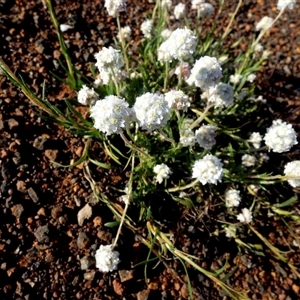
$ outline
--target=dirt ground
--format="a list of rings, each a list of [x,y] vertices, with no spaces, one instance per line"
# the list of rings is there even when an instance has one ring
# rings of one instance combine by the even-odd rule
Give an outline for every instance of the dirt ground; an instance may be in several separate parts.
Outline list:
[[[121,262],[117,271],[104,274],[95,269],[93,257],[100,244],[110,244],[117,230],[104,227],[104,223],[113,221],[112,215],[102,203],[93,203],[92,191],[80,167],[64,169],[51,164],[50,159],[66,164],[81,157],[84,145],[82,138],[70,134],[65,129],[44,120],[34,113],[38,110],[15,88],[4,77],[0,77],[0,274],[0,298],[4,300],[23,299],[188,299],[185,274],[178,261],[168,260],[164,264],[156,262],[148,265],[147,284],[145,280],[143,266],[133,267],[137,263],[145,260],[148,253],[132,233],[124,229],[119,244]],[[58,103],[62,99],[76,97],[76,93],[56,80],[50,73],[65,74],[57,61],[61,56],[57,38],[46,9],[42,1],[0,0],[0,56],[16,74],[20,74],[36,93],[41,94],[42,84],[46,81],[46,94],[49,99]],[[265,249],[265,256],[256,256],[250,252],[244,251],[239,253],[235,244],[224,236],[212,236],[209,216],[195,224],[192,217],[188,216],[177,224],[179,233],[177,248],[202,257],[201,267],[214,270],[220,268],[228,258],[228,272],[237,264],[235,272],[227,282],[238,290],[248,291],[251,299],[278,300],[300,299],[300,282],[285,264],[279,262]],[[266,99],[269,112],[275,117],[292,124],[296,131],[300,133],[299,117],[300,113],[300,6],[298,2],[294,10],[286,12],[269,34],[262,41],[263,46],[271,51],[270,57],[257,75],[257,94]],[[113,43],[112,34],[116,32],[116,21],[108,16],[102,0],[84,0],[80,1],[58,0],[54,2],[59,22],[73,26],[64,35],[76,66],[89,77],[89,63],[94,62],[94,54],[103,47]],[[275,17],[277,13],[275,1],[260,0],[256,1],[244,0],[230,37],[231,41],[243,36],[246,41],[256,34],[253,26],[265,15]],[[284,251],[290,251],[290,261],[300,267],[300,249],[292,244],[293,238],[281,221],[258,220],[256,225],[272,243]],[[133,30],[133,41],[141,36],[139,25],[153,8],[151,1],[136,1],[128,1],[128,12],[121,17],[121,25],[130,25]],[[190,269],[190,275],[196,299],[228,299],[210,280]],[[126,174],[112,172],[99,169],[97,174],[100,184],[122,188]],[[78,211],[87,203],[92,203],[92,217],[80,226],[77,220]],[[226,24],[238,0],[228,0],[219,23]],[[299,159],[299,143],[287,157],[291,159]],[[106,159],[95,146],[100,158]]]

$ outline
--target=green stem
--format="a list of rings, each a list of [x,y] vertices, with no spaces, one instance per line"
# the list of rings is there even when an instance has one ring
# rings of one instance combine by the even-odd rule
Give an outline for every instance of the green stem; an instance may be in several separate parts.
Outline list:
[[[239,2],[236,8],[236,9],[232,15],[229,23],[225,30],[224,34],[222,36],[222,40],[224,40],[226,38],[230,31],[231,26],[241,5],[243,1],[244,0],[239,0]]]
[[[122,50],[125,62],[125,64],[127,75],[129,75],[129,62],[128,57],[126,51],[126,47],[124,39],[121,35],[121,28],[120,23],[119,16],[117,16],[117,23],[119,34],[120,39],[121,43]]]
[[[194,187],[199,181],[197,178],[196,180],[195,180],[189,184],[188,184],[184,186],[171,188],[167,189],[168,192],[175,192],[180,191]]]
[[[164,87],[163,89],[165,93],[167,90],[168,81],[169,73],[168,75],[169,71],[169,64],[168,60],[165,64],[165,70],[164,83]]]
[[[211,104],[207,104],[206,108],[205,109],[202,113],[201,115],[190,127],[191,130],[199,125],[203,120],[206,116],[209,110],[213,105]]]

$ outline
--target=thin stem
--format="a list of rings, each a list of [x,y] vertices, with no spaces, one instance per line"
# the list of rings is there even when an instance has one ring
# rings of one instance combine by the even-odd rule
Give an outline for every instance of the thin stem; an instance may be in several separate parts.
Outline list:
[[[171,188],[166,190],[169,192],[175,192],[180,191],[194,187],[199,181],[197,178],[196,180],[195,180],[189,184],[188,184],[184,186]]]
[[[168,81],[169,73],[168,75],[169,71],[169,64],[168,60],[165,64],[165,70],[164,83],[164,87],[163,89],[165,93],[167,90]]]
[[[129,62],[128,57],[126,51],[126,47],[124,39],[124,37],[122,37],[121,32],[121,28],[120,23],[119,16],[117,16],[117,23],[119,34],[119,36],[121,43],[122,50],[125,62],[125,65],[127,74],[129,74]]]
[[[228,35],[232,24],[240,7],[241,5],[243,0],[239,0],[239,2],[236,8],[236,9],[232,15],[229,23],[225,30],[224,34],[222,36],[222,40],[224,40],[227,36]]]
[[[174,146],[176,146],[176,145],[175,141],[171,139],[160,129],[159,128],[159,132],[163,138],[165,140],[169,142]]]
[[[209,110],[213,105],[211,104],[207,104],[206,108],[205,109],[202,113],[201,115],[190,127],[191,130],[199,125],[203,120],[206,116]]]

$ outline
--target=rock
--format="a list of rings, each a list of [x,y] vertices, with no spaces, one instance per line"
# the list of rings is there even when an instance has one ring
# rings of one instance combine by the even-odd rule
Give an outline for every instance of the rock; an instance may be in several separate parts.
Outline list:
[[[114,279],[112,283],[113,284],[113,288],[116,294],[120,296],[122,296],[123,292],[124,294],[124,289],[123,285],[118,281],[120,280]]]
[[[149,296],[150,291],[148,290],[144,290],[137,293],[137,300],[146,300],[150,297]]]
[[[88,269],[95,264],[95,260],[94,259],[90,257],[85,256],[81,258],[80,261],[80,266],[81,270],[86,270]]]
[[[17,180],[16,187],[19,192],[25,193],[27,191],[26,184],[24,181],[19,180],[18,182]]]
[[[134,276],[134,271],[132,270],[119,270],[119,273],[118,271],[120,278],[121,282],[125,282],[133,278]]]
[[[45,148],[45,144],[47,140],[48,139],[43,136],[40,136],[36,138],[33,143],[33,147],[39,150],[44,150]]]
[[[24,210],[24,206],[23,208],[22,204],[17,204],[11,207],[12,214],[17,218],[20,218],[21,215]]]
[[[58,150],[47,149],[46,151],[45,149],[45,153],[44,153],[47,158],[51,161],[55,161],[57,157],[58,153]]]
[[[35,203],[37,203],[39,200],[39,198],[36,193],[31,186],[27,191],[29,196],[33,201]]]
[[[18,165],[21,163],[21,156],[20,152],[15,152],[14,157],[12,159],[15,164]]]
[[[62,215],[63,209],[61,205],[60,205],[53,207],[51,211],[51,217],[56,220]]]
[[[83,232],[79,232],[79,234],[77,240],[77,245],[79,249],[83,249],[87,248],[90,242],[90,240],[87,235]]]
[[[185,284],[183,284],[180,290],[180,294],[182,298],[187,299],[189,298],[189,293],[188,286]]]
[[[43,225],[45,226],[39,226],[36,230],[34,234],[38,241],[38,242],[43,243],[49,243],[49,239],[48,235],[49,233],[49,229],[48,225]]]
[[[8,120],[8,125],[10,130],[12,130],[20,125],[19,124],[15,119],[14,119],[12,118]]]
[[[92,281],[94,279],[96,272],[95,271],[92,271],[84,273],[84,279],[88,281]]]
[[[79,225],[82,226],[85,219],[89,219],[92,215],[92,207],[88,204],[87,204],[79,211],[77,216],[78,222]]]
[[[103,221],[101,217],[99,216],[98,216],[94,218],[93,221],[94,227],[98,227],[103,225]]]

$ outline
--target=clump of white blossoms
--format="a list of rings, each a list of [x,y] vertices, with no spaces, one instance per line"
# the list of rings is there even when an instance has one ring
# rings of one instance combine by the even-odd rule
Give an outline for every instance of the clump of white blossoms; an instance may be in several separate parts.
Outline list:
[[[97,93],[95,92],[93,88],[89,88],[85,85],[84,84],[80,90],[79,90],[77,98],[78,102],[82,104],[83,105],[94,105],[97,100],[99,97]]]
[[[257,132],[253,132],[250,137],[249,136],[248,142],[252,143],[252,144],[255,149],[259,149],[261,145],[262,140],[262,136]]]
[[[166,28],[167,29],[162,30],[161,35],[161,37],[165,40],[170,37],[170,36],[172,32],[170,29]]]
[[[237,219],[242,223],[250,223],[252,220],[252,212],[247,208],[243,208],[241,213],[239,215],[238,213]]]
[[[179,76],[184,77],[182,78],[186,81],[189,77],[191,72],[191,68],[189,64],[190,63],[185,62],[181,63],[180,64],[176,66],[174,74],[175,73],[179,78]]]
[[[293,187],[296,188],[300,186],[300,160],[295,160],[297,161],[290,162],[285,165],[284,170],[284,174],[289,177],[296,177],[293,179],[288,179],[288,183]]]
[[[146,19],[141,25],[141,30],[145,38],[150,39],[152,35],[153,23],[153,21],[149,19]]]
[[[130,39],[132,32],[131,28],[128,26],[127,26],[120,28],[120,31],[118,32],[117,37],[119,40],[120,41],[128,41]]]
[[[188,96],[185,94],[180,90],[176,91],[177,90],[172,90],[166,93],[165,94],[165,98],[168,103],[170,108],[172,109],[179,110],[186,112],[189,106],[190,106],[190,102]]]
[[[238,84],[241,80],[243,77],[243,76],[239,74],[234,74],[236,75],[230,75],[230,77],[229,81],[233,84]]]
[[[172,0],[161,0],[161,7],[164,8],[170,9],[172,6]]]
[[[204,3],[200,4],[200,5],[198,9],[198,13],[197,11],[198,18],[200,18],[204,19],[209,17],[214,13],[214,9],[213,5],[212,5],[209,3]]]
[[[234,101],[234,93],[233,89],[229,84],[223,83],[218,83],[218,84],[208,90],[208,96],[209,94],[208,102],[213,103],[215,107],[226,107],[232,105]]]
[[[254,74],[249,74],[247,77],[247,81],[252,83],[256,78],[256,75]]]
[[[177,4],[174,8],[174,15],[177,20],[178,20],[184,16],[185,12],[185,4],[181,3]]]
[[[257,23],[256,27],[256,31],[266,31],[271,28],[272,25],[274,20],[273,19],[273,18],[266,16],[265,16]]]
[[[269,148],[275,152],[280,153],[289,151],[294,145],[298,144],[297,140],[297,136],[295,130],[293,129],[291,124],[288,124],[280,119],[276,120],[274,120],[272,125],[271,127],[267,129],[267,132],[264,137],[264,140],[266,144]]]
[[[242,157],[242,165],[248,167],[254,166],[256,162],[257,161],[255,156],[247,154],[244,154]]]
[[[101,245],[99,249],[97,250],[95,255],[96,263],[96,267],[102,272],[109,272],[113,271],[117,269],[117,266],[120,261],[119,256],[119,252],[117,251],[113,251],[113,249],[112,245]]]
[[[194,66],[191,71],[190,77],[186,80],[189,85],[194,85],[203,89],[208,89],[215,86],[217,84],[218,84],[222,76],[222,69],[219,62],[218,61],[215,57],[204,56],[195,62]]]
[[[192,2],[192,7],[190,8],[195,9],[199,9],[202,4],[205,3],[205,0],[192,0],[191,4]]]
[[[124,65],[124,60],[122,55],[119,50],[114,49],[110,46],[109,48],[103,47],[101,51],[96,54],[95,57],[97,61],[95,65],[99,70],[101,79],[102,79],[103,84],[108,84],[111,78],[112,78],[117,81],[122,77],[122,73],[121,69]]]
[[[190,129],[185,129],[182,131],[180,131],[180,144],[184,147],[194,146],[196,142],[196,140],[194,132]]]
[[[228,189],[225,193],[225,205],[228,207],[235,207],[239,206],[239,205],[241,201],[240,191],[235,189]]]
[[[105,0],[105,2],[104,6],[107,10],[108,14],[113,17],[117,17],[119,14],[121,12],[126,10],[126,1],[124,0]]]
[[[100,131],[108,135],[115,133],[120,133],[122,129],[128,126],[129,119],[131,114],[131,110],[127,102],[122,98],[113,95],[109,95],[102,100],[97,101],[95,105],[90,109],[90,115],[94,120],[94,127]]]
[[[198,180],[204,185],[207,183],[217,184],[218,180],[220,183],[223,176],[223,164],[220,159],[216,158],[218,157],[208,154],[203,157],[203,159],[196,160],[193,166],[192,171],[192,178],[196,178]]]
[[[197,141],[200,146],[207,150],[211,149],[216,142],[215,140],[216,132],[216,127],[212,125],[202,125],[200,128],[195,131],[195,137]]]
[[[189,59],[195,51],[197,43],[197,39],[191,30],[185,28],[183,29],[179,28],[173,31],[168,39],[162,43],[158,49],[158,53],[161,52],[167,52],[165,57],[169,57],[180,60],[180,61]],[[162,55],[158,60],[168,61]]]
[[[150,93],[148,92],[137,98],[135,103],[133,107],[134,117],[136,121],[143,130],[152,131],[160,128],[166,124],[170,117],[170,110],[168,102],[165,100],[165,96],[157,93]]]
[[[164,179],[168,179],[169,177],[172,173],[169,167],[165,164],[157,164],[153,169],[153,171],[156,175],[156,183],[157,181],[160,185],[162,183]]]
[[[282,10],[286,8],[291,9],[293,9],[296,3],[296,0],[278,0],[277,5],[277,9],[281,11]]]

